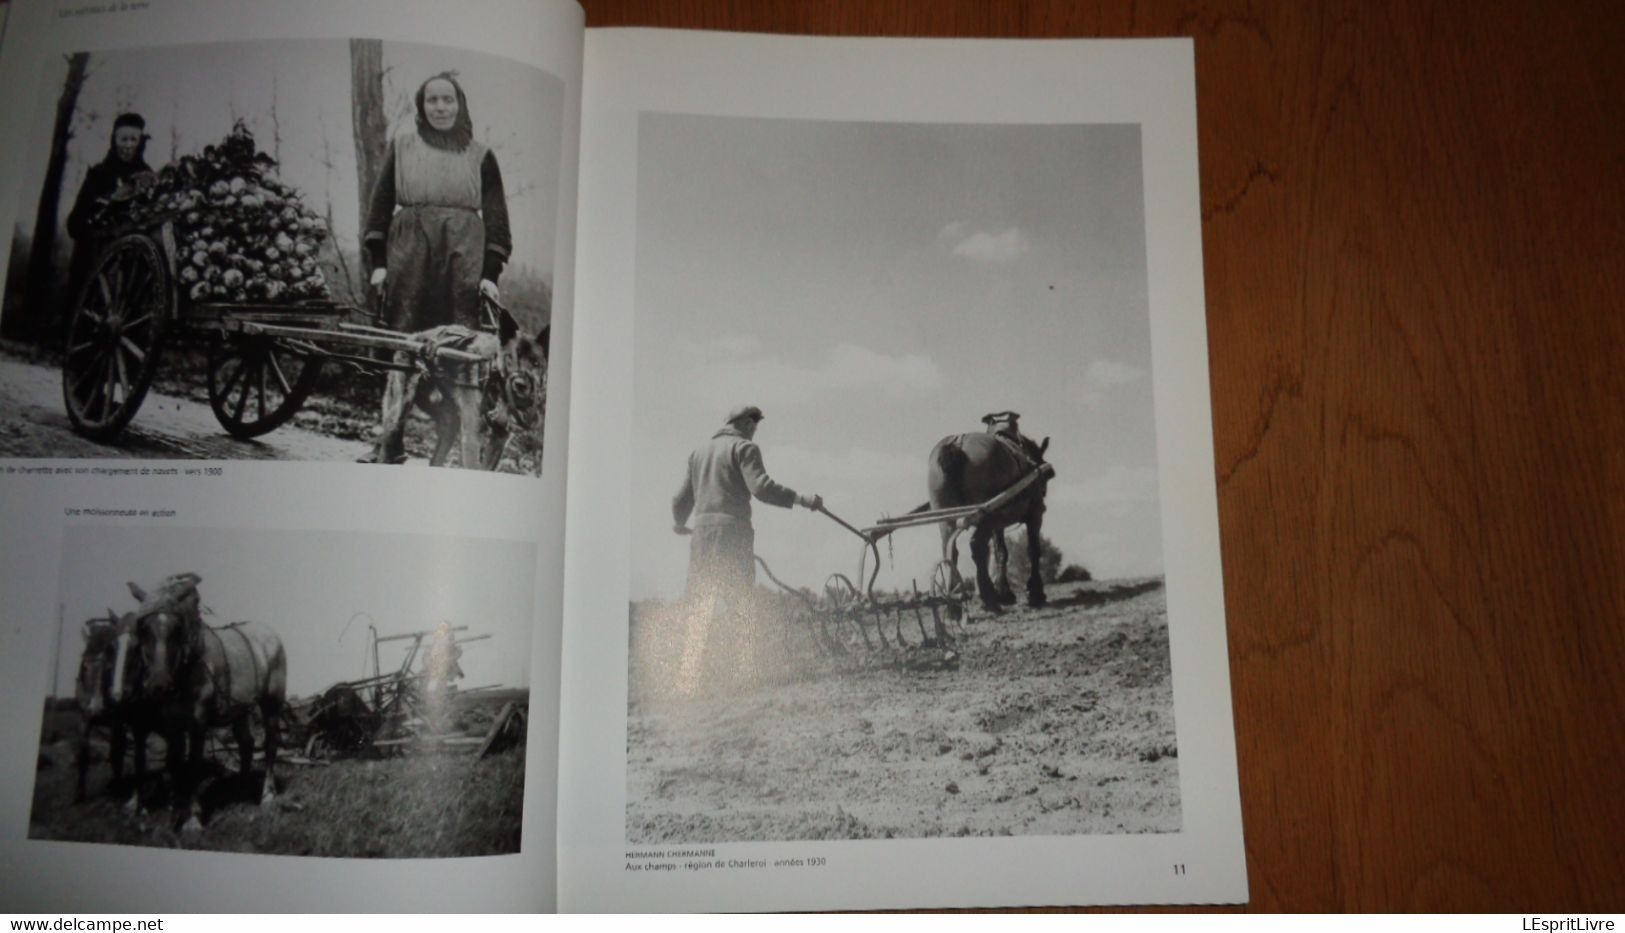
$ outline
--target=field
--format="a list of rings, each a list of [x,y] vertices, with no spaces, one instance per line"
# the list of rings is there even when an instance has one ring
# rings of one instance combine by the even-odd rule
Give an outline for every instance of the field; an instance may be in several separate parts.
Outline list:
[[[1177,832],[1181,826],[1179,779],[1164,589],[1157,579],[1051,585],[1046,609],[1012,608],[995,618],[979,613],[959,637],[957,666],[936,669],[884,654],[844,661],[817,660],[795,633],[739,638],[719,649],[654,606],[634,607],[627,760],[627,842],[648,844],[787,840]],[[708,650],[736,662],[725,677],[702,657]]]
[[[479,760],[469,750],[428,752],[388,758],[348,758],[320,767],[278,762],[278,800],[268,808],[258,807],[261,765],[246,782],[215,767],[220,776],[204,793],[207,827],[201,836],[188,839],[175,830],[163,778],[150,778],[144,790],[147,812],[136,817],[124,814],[120,795],[113,796],[105,742],[95,740],[86,802],[74,804],[74,749],[78,728],[78,713],[60,709],[47,714],[40,747],[29,830],[30,838],[311,856],[393,858],[489,855],[520,851],[525,752],[523,743]],[[149,769],[162,769],[163,742],[150,742]],[[480,708],[516,698],[510,690],[499,697],[481,697]],[[495,710],[471,708],[466,718],[475,720]],[[235,755],[221,763],[235,771]]]

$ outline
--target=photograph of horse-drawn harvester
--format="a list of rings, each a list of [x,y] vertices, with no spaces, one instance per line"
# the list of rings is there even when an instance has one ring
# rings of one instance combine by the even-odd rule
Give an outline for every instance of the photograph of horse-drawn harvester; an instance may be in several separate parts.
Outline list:
[[[1165,580],[1139,127],[1128,125],[936,125],[645,114],[640,121],[634,337],[625,827],[629,844],[1179,832],[1182,800]]]
[[[554,77],[513,62],[444,49],[365,40],[244,43],[77,53],[63,60],[30,131],[30,160],[17,179],[26,211],[16,222],[0,317],[0,405],[12,421],[0,453],[28,456],[94,456],[414,462],[535,475],[541,473],[562,87]]]
[[[404,631],[385,619],[422,619],[433,598],[412,609],[410,597],[434,589],[396,577],[395,588],[418,591],[375,596],[367,608],[320,618],[313,607],[355,600],[392,577],[376,571],[387,564],[398,574],[420,573],[462,550],[476,552],[448,566],[479,560],[521,573],[527,549],[489,542],[408,540],[409,548],[375,536],[260,534],[253,543],[235,542],[251,563],[169,573],[145,584],[127,580],[122,600],[107,585],[65,584],[54,685],[46,701],[29,835],[40,838],[342,857],[436,857],[517,852],[522,814],[529,675],[508,653],[528,654],[528,588],[516,581],[506,593],[440,601],[445,618]],[[146,568],[231,534],[97,529],[98,535],[74,534],[64,572],[82,571],[110,557]],[[266,585],[358,545],[372,556],[349,561],[358,579],[299,597],[266,595]],[[105,599],[108,608],[80,620],[65,613],[91,605],[88,589]],[[143,536],[147,553],[137,559],[129,545]],[[237,612],[276,605],[285,612]],[[470,622],[451,618],[459,603]],[[330,679],[345,668],[361,675]]]

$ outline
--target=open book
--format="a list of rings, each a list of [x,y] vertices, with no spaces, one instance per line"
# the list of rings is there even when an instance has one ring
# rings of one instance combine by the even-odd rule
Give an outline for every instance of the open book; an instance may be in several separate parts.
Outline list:
[[[1,47],[0,211],[5,303],[0,326],[0,640],[0,908],[80,910],[734,910],[1233,902],[1246,896],[1213,477],[1199,230],[1192,49],[1188,41],[1044,42],[821,39],[585,29],[572,2],[14,2]]]

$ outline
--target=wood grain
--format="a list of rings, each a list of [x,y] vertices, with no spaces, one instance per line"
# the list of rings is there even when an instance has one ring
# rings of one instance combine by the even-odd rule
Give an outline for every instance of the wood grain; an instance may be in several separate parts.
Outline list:
[[[1111,2],[1067,4],[917,0],[905,3],[586,0],[589,26],[642,25],[818,34],[1033,37],[1192,36],[1196,44],[1208,322],[1226,595],[1252,910],[1584,912],[1625,910],[1625,375],[1625,13],[1616,1],[1554,4]]]

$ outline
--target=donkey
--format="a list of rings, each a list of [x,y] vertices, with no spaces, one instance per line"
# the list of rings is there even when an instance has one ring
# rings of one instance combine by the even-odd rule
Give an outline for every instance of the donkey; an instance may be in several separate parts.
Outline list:
[[[386,462],[405,462],[405,453],[399,446],[413,405],[427,411],[436,427],[436,442],[429,465],[444,466],[453,448],[458,449],[462,468],[496,470],[514,432],[537,429],[544,418],[550,327],[545,325],[535,336],[524,333],[509,311],[491,302],[494,330],[475,329],[460,325],[441,325],[413,335],[427,348],[456,350],[479,357],[481,362],[465,362],[442,356],[432,367],[412,366],[421,355],[398,350],[396,360],[406,371],[391,374],[384,393],[381,441],[374,458]]]
[[[1043,465],[1049,439],[1037,444],[1017,431],[1015,412],[1000,412],[983,417],[989,431],[946,436],[933,447],[928,463],[929,509],[942,509],[986,503]],[[999,565],[1000,586],[996,586],[988,571],[990,540],[997,541],[1002,556],[1003,529],[1012,524],[1025,524],[1030,570],[1026,586],[1027,605],[1039,608],[1047,603],[1041,573],[1041,530],[1047,479],[1044,474],[1007,503],[975,521],[970,550],[976,567],[978,595],[985,609],[997,613],[1006,602],[1013,602],[1002,559]],[[955,532],[954,523],[943,523],[940,530],[947,550]],[[957,547],[946,559],[957,563]]]
[[[211,727],[230,725],[239,746],[241,775],[250,775],[255,751],[250,719],[256,709],[261,713],[265,735],[265,771],[260,804],[266,807],[276,799],[274,767],[278,740],[277,726],[286,696],[286,655],[280,639],[270,627],[258,622],[237,622],[217,629],[204,625],[197,585],[202,579],[194,573],[172,575],[150,594],[134,583],[127,584],[141,605],[136,612],[133,636],[139,655],[141,694],[155,706],[158,719],[167,732],[189,738],[190,752],[183,767],[180,755],[170,754],[178,777],[184,768],[194,776],[201,772],[205,735]],[[188,815],[183,831],[193,832],[202,830],[202,808],[193,780],[179,780]],[[119,671],[115,672],[114,702],[121,698]]]

